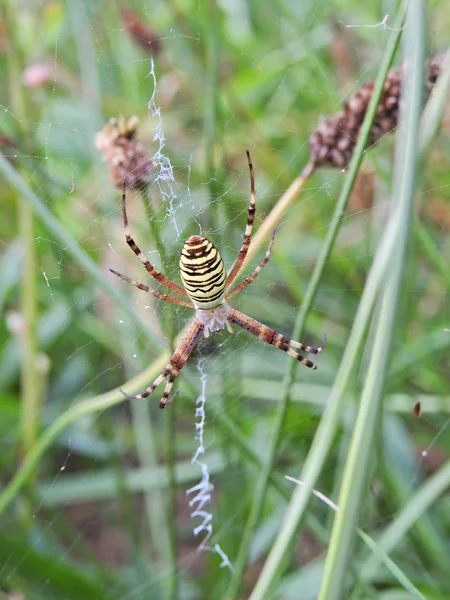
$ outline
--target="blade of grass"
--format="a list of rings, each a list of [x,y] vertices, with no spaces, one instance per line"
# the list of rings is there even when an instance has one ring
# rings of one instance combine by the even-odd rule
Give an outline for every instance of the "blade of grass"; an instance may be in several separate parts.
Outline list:
[[[390,572],[411,596],[411,598],[416,598],[416,600],[426,600],[425,596],[415,587],[411,581],[390,557],[380,549],[380,546],[375,543],[374,540],[363,531],[359,529],[358,532],[361,537],[371,550],[373,556],[383,563]]]
[[[450,413],[450,397],[416,393],[407,394],[395,393],[386,395],[386,410],[392,413],[398,413],[411,414],[412,408],[416,402],[420,402],[426,409],[427,414]],[[302,383],[294,383],[291,388],[291,401],[313,407],[320,411],[326,406],[332,388],[328,386]],[[243,381],[242,394],[269,403],[279,403],[281,396],[279,384],[276,380],[268,380],[257,378],[245,377]],[[354,404],[355,394],[349,391],[346,395],[347,404]]]
[[[34,229],[34,217],[30,206],[20,195],[16,193],[17,213],[21,242],[23,249],[23,261],[20,271],[20,304],[23,327],[19,336],[21,353],[20,364],[21,399],[21,416],[22,456],[26,455],[35,442],[39,428],[43,386],[36,361],[38,352],[37,329],[38,316],[36,274],[37,253]],[[13,45],[12,39],[19,40],[16,30],[18,20],[17,9],[12,1],[4,5],[8,33],[6,37],[8,50],[8,81],[11,98],[11,106],[22,125],[21,134],[21,143],[26,146],[29,136],[29,124],[33,119],[30,114],[29,105],[21,75],[24,67],[23,52],[19,44]],[[21,166],[22,171],[26,178],[25,169]]]
[[[209,185],[209,196],[208,211],[209,221],[208,225],[210,229],[217,230],[217,198],[218,194],[217,183],[214,161],[214,150],[216,141],[217,123],[218,119],[219,78],[219,56],[220,50],[219,43],[220,37],[218,29],[218,8],[215,0],[207,0],[204,4],[205,17],[204,22],[205,26],[204,35],[206,43],[206,68],[207,74],[206,78],[205,121],[204,131],[205,141],[206,174]]]
[[[23,330],[20,336],[21,359],[20,363],[21,377],[22,452],[23,457],[31,449],[38,435],[42,397],[41,393],[44,387],[36,362],[38,349],[37,342],[37,320],[38,316],[36,278],[35,272],[37,259],[34,230],[34,220],[31,208],[23,199],[18,198],[18,211],[19,229],[24,248],[24,260],[21,266],[21,310],[23,321]]]
[[[450,462],[447,462],[443,467],[436,472],[423,483],[410,498],[409,502],[396,515],[378,539],[377,543],[380,549],[387,554],[392,552],[404,539],[407,533],[430,508],[436,501],[444,495],[450,484]],[[376,555],[371,555],[362,567],[361,573],[364,581],[370,581],[375,578],[380,565],[379,557]],[[444,561],[446,557],[442,557]]]
[[[388,527],[380,538],[379,545],[385,552],[391,552],[404,537],[406,533],[447,488],[450,475],[450,465],[447,464],[425,482],[421,486],[407,504]],[[450,51],[448,51],[442,66],[441,74],[430,99],[425,108],[421,121],[419,143],[421,155],[425,156],[430,144],[432,137],[438,133],[439,127],[450,90]],[[368,580],[374,577],[379,563],[375,557],[370,557],[363,568],[363,577]],[[445,279],[445,271],[442,272],[440,256],[433,252],[435,267]],[[418,230],[422,239],[429,247],[428,236],[422,237],[426,232],[422,227]]]
[[[158,548],[159,565],[167,570],[167,574],[163,582],[166,600],[174,600],[177,596],[177,557],[176,553],[177,543],[176,520],[176,468],[175,433],[174,429],[175,415],[171,414],[171,418],[165,419],[165,428],[164,443],[168,483],[165,493],[157,490],[152,494],[146,493],[146,504],[148,517],[152,535],[153,545]],[[132,404],[133,421],[135,433],[139,433],[136,440],[139,445],[138,451],[141,464],[150,467],[155,467],[158,463],[157,454],[153,443],[155,439],[154,430],[150,417],[148,405],[136,400]],[[158,251],[163,264],[167,264],[167,256],[165,247],[161,240],[159,227],[156,221],[149,193],[149,185],[141,190],[141,200],[144,206],[150,225],[153,240]],[[174,351],[173,313],[170,306],[162,314],[162,328],[170,342],[170,353]],[[177,410],[175,405],[172,410]]]
[[[357,533],[370,549],[372,554],[379,562],[384,564],[391,573],[406,590],[411,593],[412,597],[418,600],[425,600],[425,598],[417,588],[413,584],[409,578],[405,574],[388,556],[373,539],[361,529],[357,526],[356,531]],[[322,493],[315,490],[313,490],[313,494],[337,513],[340,507]],[[302,483],[293,478],[287,477],[290,480],[300,485]],[[360,570],[358,570],[358,576],[361,580]],[[364,579],[365,584],[369,582]]]
[[[165,500],[165,512],[164,516],[166,533],[167,537],[165,543],[166,558],[167,560],[164,566],[168,572],[164,582],[166,595],[167,600],[175,600],[178,596],[177,557],[177,551],[178,541],[176,525],[177,520],[176,499],[176,486],[177,482],[176,473],[176,402],[164,423],[164,438],[165,454],[168,478],[168,487]]]
[[[397,515],[397,509],[406,505],[423,484],[424,480],[421,476],[420,469],[422,460],[417,461],[414,437],[409,435],[405,421],[390,415],[383,415],[383,431],[380,440],[381,452],[379,468],[377,470],[377,477],[385,493],[389,508],[393,509],[393,518]],[[414,551],[419,560],[424,564],[432,564],[434,573],[440,571],[449,583],[448,562],[447,557],[449,553],[448,541],[445,536],[445,530],[439,520],[439,511],[429,511],[422,514],[421,518],[416,521],[409,534],[405,537],[404,545],[412,555]]]
[[[168,532],[167,521],[165,513],[163,493],[161,489],[152,490],[145,486],[143,490],[143,497],[148,530],[150,539],[150,544],[157,549],[155,556],[155,570],[161,565],[169,563],[169,555],[167,546]],[[158,462],[155,447],[155,436],[149,411],[150,403],[135,399],[130,402],[131,415],[136,452],[140,466],[149,471],[158,469]],[[139,357],[131,359],[127,351],[132,345],[137,336],[136,328],[132,326],[125,328],[121,328],[119,332],[124,357],[127,379],[136,373],[142,362]],[[137,568],[149,562],[145,559],[145,550],[141,548],[135,551],[140,560],[134,560]],[[130,495],[127,478],[127,474],[124,474],[124,500]],[[148,571],[146,577],[151,576]],[[158,590],[159,595],[162,590]]]
[[[389,359],[389,349],[391,345],[406,257],[406,253],[413,211],[419,150],[418,135],[423,96],[423,72],[425,37],[425,9],[422,1],[409,4],[407,13],[404,40],[404,63],[409,66],[405,73],[402,92],[403,105],[399,121],[401,123],[396,148],[396,161],[393,196],[399,200],[391,219],[398,221],[398,236],[388,271],[376,328],[372,354],[360,401],[360,405],[344,470],[338,504],[340,508],[335,519],[318,600],[340,600],[347,592],[347,578],[358,518],[364,496],[375,437],[375,430],[378,423],[377,415],[380,411]]]
[[[87,502],[101,502],[105,500],[114,500],[117,494],[118,483],[117,478],[117,473],[111,466],[91,471],[85,471],[61,476],[58,480],[49,479],[39,485],[37,489],[40,502],[47,507],[54,507]],[[165,490],[168,485],[168,473],[165,465],[158,465],[152,468],[143,467],[126,469],[123,475],[124,485],[130,494],[136,494],[156,490]],[[179,460],[176,466],[176,481],[184,485],[190,485],[198,476],[198,468],[188,460]],[[220,453],[210,453],[210,464],[211,472],[219,474],[227,467]]]
[[[439,78],[424,108],[421,120],[421,137],[420,142],[421,154],[425,156],[430,145],[439,132],[441,122],[443,118],[450,90],[450,50],[448,50],[442,63]]]
[[[370,103],[360,133],[352,161],[333,215],[327,235],[307,288],[303,304],[297,316],[292,339],[299,339],[305,326],[306,318],[311,308],[322,276],[338,232],[354,182],[364,155],[368,137],[383,88],[384,82],[392,61],[400,36],[398,31],[391,39],[381,64]],[[236,598],[241,585],[250,545],[264,502],[269,474],[273,467],[274,460],[281,436],[286,413],[289,404],[290,388],[297,365],[293,360],[288,369],[285,379],[286,383],[285,392],[278,408],[270,444],[270,452],[263,472],[260,478],[251,511],[241,545],[238,558],[235,565],[235,571],[228,592],[230,598]],[[267,591],[263,572],[253,592],[255,598],[264,597]],[[284,543],[290,544],[293,536],[293,531],[291,535]],[[271,579],[275,572],[268,576],[267,583]],[[262,596],[259,596],[258,586],[260,586]],[[278,559],[275,570],[278,570],[279,564]],[[308,491],[306,498],[312,492]]]
[[[82,92],[82,102],[89,107],[88,116],[88,124],[89,128],[86,133],[92,141],[97,131],[101,128],[102,124],[101,105],[101,97],[97,55],[95,49],[95,44],[92,33],[92,29],[89,24],[88,14],[87,10],[88,6],[85,0],[78,2],[67,2],[66,4],[68,15],[67,24],[72,29],[75,46],[77,51],[78,64],[80,69]],[[97,152],[95,147],[92,143],[89,147],[91,151],[90,158],[93,164],[97,166],[97,172],[100,172],[101,161],[99,152]]]

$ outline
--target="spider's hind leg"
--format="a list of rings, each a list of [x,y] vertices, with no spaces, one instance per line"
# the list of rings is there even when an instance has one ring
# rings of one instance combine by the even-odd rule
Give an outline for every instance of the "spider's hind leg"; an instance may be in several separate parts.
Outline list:
[[[292,340],[288,340],[288,344],[294,348],[301,350],[307,353],[313,354],[317,354],[321,352],[324,348],[326,344],[327,339],[326,332],[323,335],[323,340],[320,346],[311,346]]]
[[[128,399],[143,399],[149,396],[163,381],[172,371],[174,367],[172,364],[172,357],[170,362],[166,366],[164,370],[161,374],[152,384],[152,385],[145,390],[141,393],[136,395],[131,395],[127,394],[124,390],[120,389],[121,393]]]
[[[307,367],[313,369],[317,368],[314,363],[297,352],[290,347],[291,346],[301,350],[315,354],[322,350],[327,337],[324,337],[324,343],[319,347],[308,346],[292,340],[280,334],[273,329],[259,322],[245,314],[230,308],[229,316],[229,320],[261,340],[285,352]]]
[[[199,335],[205,326],[195,318],[190,325],[186,333],[179,343],[168,363],[159,377],[154,381],[152,385],[143,392],[135,396],[129,395],[122,390],[121,391],[128,399],[143,399],[149,396],[163,381],[167,376],[168,380],[163,395],[160,402],[160,407],[163,408],[173,400],[174,396],[168,398],[175,379],[185,364],[197,342]]]
[[[164,408],[168,405],[172,403],[177,394],[178,394],[179,390],[178,390],[170,397],[170,393],[175,379],[179,373],[180,369],[174,368],[167,381],[162,398],[161,398],[159,406],[160,408]]]

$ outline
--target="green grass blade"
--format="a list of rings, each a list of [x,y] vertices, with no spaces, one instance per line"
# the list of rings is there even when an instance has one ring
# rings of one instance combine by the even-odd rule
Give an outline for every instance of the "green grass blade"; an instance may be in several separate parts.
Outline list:
[[[440,498],[444,495],[450,484],[450,462],[447,462],[444,466],[435,473],[417,489],[415,493],[411,496],[409,501],[394,518],[384,531],[377,541],[378,546],[386,553],[391,553],[404,539],[407,533],[433,505]],[[370,556],[362,567],[362,575],[365,581],[369,581],[374,578],[380,565],[379,556]],[[446,558],[445,554],[442,558],[444,563]]]
[[[282,526],[259,579],[251,595],[251,600],[261,600],[270,596],[284,568],[300,521],[304,513],[316,480],[324,463],[339,422],[338,418],[344,398],[344,394],[367,324],[367,319],[375,300],[375,293],[382,280],[393,244],[393,235],[395,231],[393,227],[386,232],[384,249],[371,269],[360,306],[335,385],[302,472],[299,478],[305,483],[294,492]],[[353,182],[360,164],[383,85],[397,47],[400,37],[399,26],[391,37],[380,67],[371,101],[368,108],[347,177]],[[352,186],[345,182],[338,204],[339,212],[336,216],[335,225],[341,220]],[[330,233],[317,263],[323,268],[334,238]],[[317,268],[312,280],[316,286],[321,274]],[[308,298],[315,297],[312,285]],[[403,19],[397,19],[398,26]],[[332,242],[328,248],[328,241]]]
[[[422,103],[424,50],[425,40],[423,3],[417,2],[409,6],[406,19],[404,62],[411,67],[403,84],[404,113],[400,119],[401,124],[397,144],[394,196],[398,201],[392,219],[398,221],[398,231],[397,242],[387,274],[387,279],[381,303],[381,309],[375,331],[375,339],[371,358],[361,397],[359,410],[344,471],[339,502],[340,509],[335,519],[320,592],[318,600],[340,600],[347,595],[348,573],[358,518],[368,482],[367,474],[370,468],[370,461],[374,448],[375,430],[378,422],[377,414],[381,409],[384,387],[400,291],[413,210],[419,149],[417,141]]]

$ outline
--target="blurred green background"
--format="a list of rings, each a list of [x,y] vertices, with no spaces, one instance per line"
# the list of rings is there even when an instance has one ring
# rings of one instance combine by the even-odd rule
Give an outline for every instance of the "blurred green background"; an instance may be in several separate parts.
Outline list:
[[[192,314],[187,310],[157,302],[108,273],[111,267],[156,288],[124,242],[119,190],[114,187],[94,138],[111,117],[140,117],[138,134],[155,165],[155,177],[145,190],[128,192],[130,226],[137,242],[154,265],[179,284],[177,261],[184,239],[197,232],[211,238],[230,267],[241,244],[250,194],[245,149],[252,151],[257,193],[256,230],[309,160],[308,138],[323,117],[335,114],[361,85],[377,76],[383,53],[396,33],[394,2],[246,0],[232,2],[148,1],[2,1],[0,28],[0,147],[4,156],[0,194],[0,599],[98,598],[169,599],[277,598],[306,600],[335,598],[395,600],[450,597],[450,503],[446,490],[450,484],[449,281],[449,113],[445,111],[420,179],[411,232],[402,260],[403,276],[385,368],[379,367],[383,408],[375,413],[374,433],[356,455],[367,455],[364,490],[352,520],[380,544],[372,549],[359,538],[352,544],[334,596],[324,593],[324,568],[335,512],[315,497],[295,524],[268,591],[252,593],[276,539],[295,485],[283,476],[298,476],[310,448],[330,397],[373,261],[394,206],[392,177],[396,135],[387,136],[364,157],[334,244],[315,285],[310,283],[315,263],[335,219],[333,215],[346,175],[340,170],[318,169],[282,217],[270,262],[254,283],[232,305],[290,337],[308,289],[313,289],[313,304],[302,330],[302,342],[315,344],[328,332],[328,346],[317,359],[318,371],[310,371],[244,332],[216,334],[200,344],[174,386],[181,391],[171,407],[159,411],[160,386],[148,400],[128,402],[116,388],[138,393],[160,373],[176,337]],[[371,312],[346,385],[343,407],[333,419],[336,436],[323,436],[332,447],[313,486],[337,502],[361,394],[373,362],[373,345],[384,309],[380,301]],[[198,551],[206,532],[192,535],[203,519],[193,518],[187,490],[201,482],[202,470],[190,461],[197,447],[195,401],[203,391],[206,398],[205,455],[214,489],[206,509],[212,514],[213,535],[208,546],[219,544],[236,570],[223,567],[217,551]],[[450,2],[435,0],[404,35],[422,27],[424,57],[447,49],[450,24]],[[264,256],[264,241],[245,273]],[[419,420],[412,413],[419,400],[424,414]]]

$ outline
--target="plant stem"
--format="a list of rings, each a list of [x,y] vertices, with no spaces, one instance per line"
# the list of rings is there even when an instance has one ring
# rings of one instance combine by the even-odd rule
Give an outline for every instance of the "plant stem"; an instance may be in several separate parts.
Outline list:
[[[36,362],[37,354],[37,340],[36,336],[37,316],[37,296],[35,270],[36,266],[36,252],[34,236],[34,222],[31,206],[19,197],[18,202],[19,230],[24,248],[24,260],[21,272],[21,311],[23,319],[23,331],[21,335],[21,379],[22,413],[22,452],[24,457],[35,443],[39,426],[40,416],[41,392],[42,388]]]
[[[316,168],[312,163],[308,163],[301,173],[291,184],[284,194],[283,194],[259,228],[255,235],[254,235],[243,266],[252,260],[261,247],[269,238],[273,231],[280,222],[283,217],[285,216],[286,212],[296,199],[299,193]]]
[[[157,491],[146,495],[147,512],[154,544],[158,549],[158,557],[161,567],[167,570],[168,576],[164,579],[165,595],[166,600],[177,600],[177,551],[176,516],[176,472],[175,433],[174,424],[176,403],[174,403],[168,416],[164,421],[164,442],[166,458],[167,476],[167,490],[163,492]],[[158,460],[154,445],[150,442],[155,440],[154,431],[148,409],[148,404],[144,407],[139,400],[134,400],[133,405],[134,425],[139,451],[140,464],[148,467],[157,466]],[[156,222],[153,208],[149,195],[149,185],[141,188],[141,200],[150,225],[151,234],[162,263],[167,265],[167,254],[160,235],[160,228]],[[162,327],[171,341],[170,350],[174,351],[174,338],[172,310],[162,311]]]
[[[171,407],[172,410],[165,420],[165,430],[164,434],[167,472],[168,479],[165,505],[165,516],[167,520],[167,529],[168,537],[166,541],[167,551],[167,563],[165,567],[168,571],[168,575],[166,583],[166,596],[168,600],[175,600],[178,596],[177,555],[176,504],[176,489],[177,485],[176,474],[176,447],[175,443],[176,437],[175,423],[176,409],[176,401]]]
[[[251,600],[260,600],[269,597],[282,570],[287,561],[288,554],[316,480],[324,463],[338,425],[337,417],[344,395],[345,388],[354,363],[353,350],[349,341],[347,347],[347,361],[342,361],[341,366],[342,382],[337,377],[334,388],[335,396],[332,394],[299,479],[305,484],[297,489],[293,496],[280,531],[270,553],[260,577],[251,595]],[[368,137],[387,75],[402,32],[398,27],[388,45],[381,64],[372,95],[361,129],[350,166],[324,243],[307,290],[304,303],[298,314],[294,330],[294,339],[302,331],[337,234],[358,171],[364,155]],[[269,462],[273,463],[289,401],[290,389],[296,364],[288,365],[284,394],[278,409],[275,429],[272,438]],[[248,555],[248,549],[265,497],[266,485],[261,474],[261,489],[265,493],[259,498],[256,494],[249,523],[243,538],[241,560]],[[361,302],[359,316],[355,321],[352,333],[358,338],[357,347],[361,343],[365,330],[367,310],[371,310],[375,298],[371,294],[372,282],[370,277],[367,282],[365,289],[367,304]],[[377,269],[373,269],[373,284],[375,288],[379,286],[386,266],[386,254],[382,255]],[[239,569],[241,579],[244,566],[240,561],[235,571]]]
[[[31,207],[18,193],[16,196],[19,227],[19,233],[24,251],[20,279],[22,330],[19,336],[21,351],[21,421],[22,455],[26,455],[34,444],[36,439],[40,420],[41,391],[44,387],[41,383],[36,361],[38,348],[36,330],[38,317],[36,275],[37,256],[34,231],[34,220]],[[31,120],[27,97],[24,91],[21,74],[23,69],[22,49],[8,36],[14,36],[16,29],[16,21],[14,11],[14,5],[11,1],[6,7],[7,26],[8,62],[9,87],[11,96],[11,106],[21,123],[21,143],[25,145],[28,137],[28,124]]]
[[[209,202],[208,211],[209,221],[208,225],[210,229],[217,230],[217,204],[218,188],[215,173],[214,151],[217,127],[219,80],[218,76],[220,47],[219,46],[218,17],[218,11],[216,0],[207,0],[204,8],[206,16],[205,20],[206,58],[207,84],[205,106],[205,144],[206,166],[206,175],[209,182]]]

